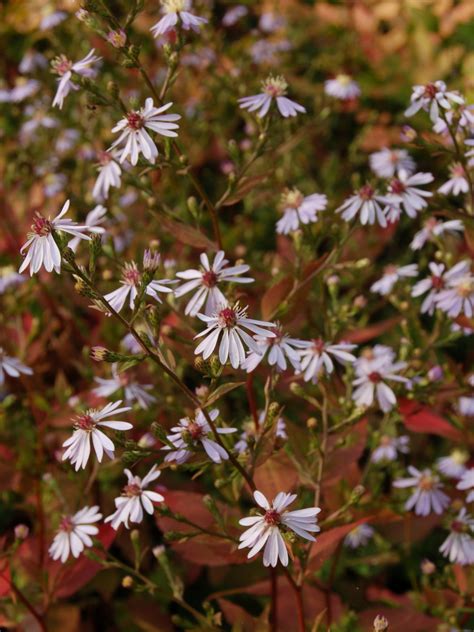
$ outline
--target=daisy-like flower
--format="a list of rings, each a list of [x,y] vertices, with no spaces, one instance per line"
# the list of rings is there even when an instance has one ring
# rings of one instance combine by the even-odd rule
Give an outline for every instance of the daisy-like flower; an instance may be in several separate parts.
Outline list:
[[[448,477],[460,479],[466,471],[466,464],[469,459],[469,454],[465,451],[458,449],[454,449],[449,456],[439,458],[436,462],[436,466],[439,472]]]
[[[469,503],[474,502],[474,468],[471,468],[464,471],[457,485],[457,489],[464,491],[470,490],[466,497],[466,502]]]
[[[54,269],[59,274],[61,266],[61,253],[54,239],[53,231],[60,231],[65,232],[81,239],[91,239],[83,232],[89,230],[87,226],[81,226],[72,220],[67,218],[63,218],[69,208],[70,202],[68,199],[63,206],[59,214],[53,219],[47,219],[38,213],[36,215],[31,226],[32,232],[28,234],[28,239],[22,247],[20,251],[22,255],[28,251],[19,270],[20,274],[29,267],[31,276],[39,271],[43,264],[48,273]]]
[[[410,245],[411,250],[417,250],[422,248],[427,241],[433,241],[435,237],[441,236],[446,233],[450,234],[455,234],[464,230],[463,224],[461,220],[450,220],[442,223],[434,218],[429,218],[424,224],[422,229],[416,233]]]
[[[0,268],[0,295],[5,293],[8,288],[17,286],[25,281],[27,277],[16,272],[12,266],[5,266]]]
[[[326,94],[337,99],[344,101],[356,99],[360,96],[361,92],[359,85],[350,75],[342,73],[333,78],[325,81],[324,88]]]
[[[353,382],[354,390],[352,397],[357,406],[366,407],[371,406],[376,398],[383,412],[389,412],[396,403],[396,396],[392,389],[386,382],[391,381],[408,384],[408,379],[397,374],[406,367],[406,362],[394,362],[393,350],[379,345],[379,349],[366,351],[355,363],[355,369],[356,377]]]
[[[219,341],[219,360],[222,364],[226,364],[229,358],[231,364],[234,369],[240,368],[245,360],[245,346],[252,351],[259,353],[260,349],[255,338],[248,334],[245,329],[254,334],[270,337],[277,337],[273,331],[274,323],[247,318],[247,308],[240,308],[238,303],[233,306],[222,307],[215,312],[213,316],[208,316],[201,314],[196,315],[208,325],[206,329],[195,336],[195,338],[204,337],[195,350],[195,355],[202,355],[203,359],[209,358]]]
[[[440,482],[438,476],[429,469],[421,471],[413,466],[409,466],[408,471],[411,477],[402,479],[398,479],[393,482],[394,487],[399,488],[416,488],[405,504],[406,511],[414,510],[416,515],[426,516],[433,512],[437,514],[442,514],[450,502],[449,497],[441,491],[443,486]]]
[[[205,18],[195,15],[189,11],[191,4],[190,0],[162,0],[162,4],[164,16],[150,29],[154,37],[156,38],[174,29],[178,23],[185,30],[191,30],[198,32],[202,26],[209,21]]]
[[[96,205],[87,215],[84,224],[90,233],[98,234],[101,235],[105,233],[105,228],[101,225],[105,220],[107,209],[101,205]],[[68,242],[68,247],[70,248],[75,252],[80,242],[80,237],[77,236]]]
[[[397,459],[398,453],[405,454],[409,452],[409,437],[404,435],[397,437],[392,437],[385,435],[381,437],[378,447],[373,452],[371,456],[371,461],[375,463],[393,461]]]
[[[359,214],[361,224],[373,224],[377,222],[380,226],[387,227],[387,218],[381,205],[387,204],[387,199],[379,194],[368,182],[344,202],[335,212],[342,213],[342,218],[347,222],[351,221],[355,216]]]
[[[127,403],[137,402],[142,409],[148,409],[150,405],[157,401],[156,397],[147,392],[154,387],[150,384],[140,384],[134,381],[126,372],[118,373],[116,362],[111,366],[112,378],[105,378],[95,377],[94,381],[100,385],[91,391],[97,396],[107,398],[123,388],[124,397]]]
[[[50,11],[42,18],[39,27],[41,31],[45,31],[53,28],[59,24],[67,18],[67,14],[63,11]]]
[[[418,297],[424,294],[428,293],[423,302],[421,308],[421,312],[433,315],[439,294],[446,286],[447,282],[459,276],[463,276],[469,272],[469,262],[465,261],[461,261],[445,273],[445,265],[432,262],[429,264],[430,276],[417,282],[413,287],[411,293],[413,297]]]
[[[92,77],[96,75],[96,70],[90,66],[102,59],[94,54],[96,49],[92,49],[84,58],[79,61],[74,63],[63,55],[56,58],[52,61],[52,71],[60,77],[56,93],[53,102],[53,107],[57,106],[62,110],[64,100],[71,90],[76,90],[80,88],[72,81],[73,73],[85,77]]]
[[[70,460],[71,464],[75,466],[75,470],[85,469],[91,452],[91,442],[96,454],[98,462],[102,461],[104,453],[110,458],[114,457],[115,446],[108,436],[101,429],[102,427],[120,431],[131,430],[133,424],[109,418],[131,410],[130,406],[120,408],[122,400],[108,404],[100,410],[90,409],[74,419],[73,435],[63,443],[63,447],[67,448],[63,455],[61,460]]]
[[[197,409],[193,418],[186,417],[179,420],[179,424],[171,429],[171,434],[167,435],[167,439],[173,444],[174,449],[169,446],[165,446],[162,450],[172,450],[165,457],[165,462],[174,461],[179,464],[185,463],[198,448],[202,447],[208,456],[213,462],[218,463],[228,459],[228,454],[226,450],[214,440],[212,431],[201,409]],[[236,428],[227,427],[217,429],[218,434],[230,434],[236,432]],[[211,420],[215,421],[219,415],[219,409],[214,409],[208,412]]]
[[[382,150],[372,153],[369,157],[370,168],[379,178],[391,178],[401,169],[402,169],[409,173],[413,172],[415,168],[415,163],[407,151],[403,149],[393,149],[383,148]]]
[[[124,162],[129,155],[132,166],[137,164],[140,152],[148,162],[154,163],[158,155],[158,150],[147,129],[151,130],[165,137],[177,137],[175,130],[180,126],[175,122],[182,117],[177,114],[163,114],[174,104],[171,102],[156,109],[153,104],[153,99],[149,97],[145,102],[145,106],[137,111],[133,110],[127,113],[112,130],[113,133],[120,132],[120,136],[112,144],[108,151],[123,145],[123,149],[119,158],[120,163]]]
[[[238,441],[234,447],[235,451],[240,454],[244,452],[248,449],[249,440],[251,437],[255,437],[255,424],[252,422],[246,425],[244,430],[241,434]],[[283,418],[281,416],[277,421],[275,431],[275,439],[280,441],[280,445],[285,442],[288,438],[286,430],[286,424]],[[265,411],[261,411],[258,418],[260,427],[265,422]]]
[[[273,329],[274,337],[260,335],[256,335],[255,338],[259,347],[259,352],[252,351],[242,364],[242,368],[249,372],[253,371],[262,361],[268,353],[267,359],[269,366],[275,366],[281,371],[285,371],[288,367],[288,360],[295,370],[300,369],[300,356],[297,349],[304,347],[305,341],[292,338],[283,332],[282,327],[277,323]]]
[[[356,549],[360,547],[366,546],[367,544],[372,538],[375,532],[375,530],[369,525],[364,523],[359,525],[350,531],[347,535],[344,540],[344,545],[352,549]]]
[[[4,384],[5,380],[5,373],[11,377],[18,378],[22,374],[28,375],[32,375],[33,373],[32,369],[25,365],[21,361],[14,357],[6,355],[4,349],[0,346],[0,386]]]
[[[297,188],[292,189],[286,189],[282,195],[280,207],[283,214],[282,218],[277,222],[276,229],[277,233],[282,234],[288,234],[298,229],[301,224],[307,224],[317,222],[317,212],[325,209],[327,205],[327,196],[322,194],[313,194],[305,197]]]
[[[152,515],[154,511],[153,503],[164,502],[164,498],[161,494],[146,489],[150,483],[156,480],[162,474],[155,464],[143,479],[135,475],[128,469],[123,470],[128,480],[127,484],[123,489],[121,496],[115,499],[115,503],[116,511],[105,519],[105,522],[110,522],[113,529],[117,530],[122,523],[129,529],[129,522],[136,523],[141,523],[144,516],[143,509],[148,514]]]
[[[474,415],[474,397],[460,397],[458,403],[458,408],[461,415],[470,417]]]
[[[418,268],[417,264],[411,264],[403,266],[390,265],[385,267],[383,277],[370,286],[370,291],[384,296],[390,293],[395,285],[400,279],[416,277],[418,273]]]
[[[391,180],[386,198],[388,204],[392,204],[401,207],[410,218],[416,217],[417,213],[428,205],[426,198],[432,197],[432,193],[418,187],[434,181],[433,174],[420,172],[412,175],[403,170],[400,170],[397,177]]]
[[[240,283],[253,283],[253,278],[240,276],[249,270],[249,266],[245,264],[227,267],[229,262],[225,257],[224,251],[218,251],[211,265],[206,253],[200,255],[201,269],[189,269],[175,274],[178,278],[187,281],[173,291],[176,297],[180,297],[196,289],[191,299],[186,306],[185,311],[186,315],[196,316],[204,304],[204,313],[208,316],[214,313],[219,305],[227,306],[228,302],[224,295],[218,287],[219,283],[225,282]]]
[[[440,291],[436,298],[436,306],[447,314],[449,317],[454,318],[462,313],[470,319],[474,313],[474,276],[467,270],[463,273],[450,276],[446,283],[446,288]],[[453,267],[450,272],[454,271]]]
[[[256,503],[264,510],[264,514],[249,516],[240,520],[239,524],[249,528],[241,534],[239,548],[250,548],[247,558],[252,558],[264,547],[263,560],[264,566],[276,567],[279,559],[283,566],[287,566],[289,560],[287,547],[282,534],[288,531],[292,531],[306,540],[316,541],[312,533],[320,531],[316,516],[322,511],[317,506],[289,512],[286,508],[297,498],[297,494],[288,494],[280,491],[270,504],[262,492],[256,491],[253,494]]]
[[[142,275],[139,270],[136,263],[133,261],[124,263],[120,287],[105,295],[104,297],[115,311],[120,312],[123,308],[128,299],[129,308],[133,310],[135,306],[135,301],[138,295],[139,288],[142,281]],[[145,293],[159,302],[162,302],[157,292],[165,293],[169,293],[173,291],[169,286],[174,281],[167,279],[161,280],[152,280],[146,285]]]
[[[442,186],[438,188],[439,192],[445,195],[458,195],[462,193],[467,193],[469,190],[469,185],[464,167],[461,163],[454,163],[449,167],[450,177]]]
[[[356,362],[356,357],[350,351],[355,349],[357,345],[343,342],[335,344],[328,343],[319,338],[308,341],[303,341],[298,345],[304,349],[300,353],[300,357],[301,365],[300,372],[304,374],[304,381],[316,380],[320,371],[324,369],[328,374],[332,373],[334,369],[334,363],[332,357],[342,364]]]
[[[94,200],[101,201],[108,198],[110,188],[115,187],[117,188],[121,186],[121,168],[118,163],[114,160],[114,155],[109,152],[100,152],[99,157],[99,171],[92,193]]]
[[[450,534],[442,544],[439,549],[442,554],[449,559],[450,563],[456,563],[462,565],[474,564],[474,519],[467,512],[466,508],[462,507],[459,513],[456,517],[450,524]]]
[[[440,108],[446,110],[450,110],[453,104],[464,105],[464,100],[462,96],[456,92],[448,91],[445,82],[437,80],[433,83],[429,83],[425,85],[417,85],[413,87],[412,92],[410,105],[405,112],[405,116],[409,117],[415,114],[421,109],[428,112],[433,123],[437,122],[440,115]]]
[[[86,547],[93,547],[93,542],[91,537],[97,534],[100,530],[93,524],[99,521],[102,517],[98,506],[91,507],[87,506],[74,514],[63,516],[58,527],[58,530],[49,549],[50,556],[55,560],[59,559],[64,564],[71,554],[76,559]]]
[[[245,109],[251,112],[257,111],[257,115],[260,119],[267,114],[274,99],[277,107],[281,115],[286,118],[290,116],[292,117],[297,116],[298,112],[305,113],[306,109],[302,106],[286,97],[288,85],[284,77],[270,75],[266,80],[262,82],[262,93],[238,99],[240,108]]]

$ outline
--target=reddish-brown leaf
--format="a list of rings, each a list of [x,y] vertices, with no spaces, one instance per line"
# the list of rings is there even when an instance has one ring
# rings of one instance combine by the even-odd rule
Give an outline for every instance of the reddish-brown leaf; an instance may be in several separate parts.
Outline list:
[[[280,452],[267,460],[263,465],[256,469],[254,479],[257,489],[263,493],[271,500],[278,493],[282,491],[288,492],[297,484],[298,478],[298,473],[288,457],[284,452]]]
[[[403,318],[399,316],[397,316],[383,321],[379,323],[355,330],[346,332],[341,337],[341,339],[348,342],[359,344],[365,343],[381,335],[396,326]]]
[[[216,251],[218,246],[205,235],[193,227],[173,219],[167,216],[159,214],[159,221],[162,228],[170,233],[179,241],[195,248]]]
[[[264,320],[268,319],[287,297],[293,286],[293,279],[290,277],[284,277],[265,292],[261,300],[261,309],[262,317]]]
[[[432,434],[445,437],[455,441],[463,441],[463,435],[461,431],[453,426],[446,420],[435,413],[426,406],[415,401],[404,399],[399,400],[399,409],[406,427],[412,432]]]
[[[316,542],[312,545],[310,555],[308,566],[308,570],[318,570],[324,562],[334,553],[339,544],[351,530],[368,521],[370,517],[364,517],[354,522],[333,528],[319,535]]]

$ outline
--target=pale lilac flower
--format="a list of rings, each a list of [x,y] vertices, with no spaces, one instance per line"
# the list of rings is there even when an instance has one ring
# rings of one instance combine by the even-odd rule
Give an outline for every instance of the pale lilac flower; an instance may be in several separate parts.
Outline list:
[[[397,459],[398,453],[405,454],[409,452],[409,437],[405,435],[398,437],[392,437],[387,435],[383,435],[380,440],[379,444],[373,452],[371,456],[371,461],[375,463],[395,461]]]
[[[433,83],[429,83],[425,85],[417,85],[413,87],[410,106],[405,112],[405,116],[409,117],[415,114],[421,109],[428,112],[433,123],[436,123],[440,115],[440,107],[449,111],[454,103],[460,105],[464,104],[464,100],[460,94],[451,91],[447,91],[446,84],[442,81],[437,80]]]
[[[74,558],[80,557],[79,556],[85,548],[94,546],[91,536],[97,535],[99,531],[98,527],[93,524],[99,521],[102,517],[98,506],[91,507],[87,506],[82,509],[73,515],[63,516],[58,527],[58,530],[49,549],[50,556],[55,560],[60,559],[61,563],[65,563],[71,553]]]
[[[137,164],[140,152],[148,162],[154,163],[158,155],[158,150],[147,129],[151,130],[165,137],[177,137],[175,130],[180,126],[175,122],[182,117],[177,114],[163,114],[173,105],[172,101],[158,108],[154,108],[153,99],[149,97],[145,102],[145,106],[137,111],[131,111],[126,114],[111,131],[115,133],[120,132],[120,136],[116,139],[108,151],[123,145],[123,149],[119,159],[120,163],[124,162],[129,155],[132,166]]]
[[[324,88],[326,94],[332,97],[343,101],[356,99],[360,96],[361,92],[359,85],[350,75],[342,73],[333,78],[325,81]]]
[[[247,558],[253,558],[264,546],[263,561],[265,567],[271,566],[276,567],[279,559],[283,566],[287,566],[289,559],[286,545],[281,533],[292,531],[306,540],[316,541],[312,533],[320,531],[316,516],[320,513],[321,509],[317,507],[312,507],[294,511],[287,511],[287,507],[297,498],[297,494],[289,494],[281,492],[274,498],[271,505],[263,494],[258,491],[254,491],[253,495],[256,502],[266,513],[240,519],[239,524],[249,528],[241,534],[239,548],[250,548]]]
[[[155,38],[161,36],[174,29],[178,23],[185,30],[191,30],[198,32],[202,25],[206,24],[209,21],[205,18],[197,16],[190,12],[191,4],[190,0],[162,0],[162,4],[164,16],[150,29]]]
[[[135,302],[142,279],[142,275],[139,271],[136,263],[133,261],[124,263],[122,275],[121,284],[119,288],[105,295],[104,297],[115,311],[120,312],[128,299],[129,308],[133,310],[135,306]],[[174,282],[166,278],[161,280],[153,280],[148,283],[145,290],[145,294],[150,296],[159,302],[162,302],[157,292],[165,293],[169,293],[173,290],[167,286]]]
[[[470,273],[468,269],[463,269],[461,266],[467,262],[460,262],[449,271],[450,276],[446,281],[446,288],[440,291],[436,298],[436,306],[447,314],[450,318],[456,318],[459,314],[463,313],[470,319],[474,313],[474,276]]]
[[[432,262],[429,264],[430,276],[417,282],[412,289],[411,295],[414,297],[418,297],[424,294],[428,293],[424,299],[421,308],[421,313],[433,314],[436,306],[436,299],[441,289],[445,288],[445,276],[447,275],[444,264],[440,264]]]
[[[219,360],[222,364],[226,364],[228,359],[235,370],[245,362],[245,351],[244,344],[252,351],[259,353],[260,349],[255,338],[248,334],[245,329],[254,334],[271,337],[276,337],[273,331],[274,323],[247,318],[246,312],[248,308],[240,308],[237,302],[233,307],[227,306],[217,310],[213,316],[207,316],[203,314],[198,314],[198,318],[205,322],[207,326],[205,330],[195,336],[195,338],[204,337],[195,350],[196,355],[202,354],[203,360],[210,357],[219,341]]]
[[[452,563],[463,565],[474,564],[474,519],[467,512],[466,508],[462,507],[458,515],[450,524],[450,534],[442,544],[439,549],[442,554]]]
[[[55,119],[45,113],[41,106],[37,104],[33,105],[30,105],[25,108],[25,115],[27,119],[21,126],[19,136],[21,141],[24,142],[28,141],[35,136],[35,134],[39,128],[44,128],[47,130],[57,127],[58,123]]]
[[[18,67],[19,72],[23,74],[28,74],[32,72],[37,69],[45,68],[48,64],[46,57],[42,54],[38,52],[33,50],[29,50],[24,54],[20,63]]]
[[[456,487],[460,490],[464,491],[466,490],[470,490],[466,497],[466,502],[469,503],[474,502],[474,468],[471,468],[464,471]]]
[[[390,348],[380,345],[364,353],[355,363],[355,371],[356,377],[353,382],[355,388],[352,397],[358,407],[370,407],[376,398],[383,412],[389,412],[396,403],[396,397],[392,389],[385,381],[392,381],[408,384],[408,379],[397,374],[408,365],[404,361],[394,362],[394,353]]]
[[[269,11],[267,10],[262,13],[259,20],[259,29],[267,33],[272,33],[282,28],[286,25],[286,21],[280,12]]]
[[[443,486],[440,482],[438,476],[429,469],[421,471],[412,466],[408,466],[408,471],[412,477],[402,479],[398,479],[393,482],[394,487],[401,488],[416,488],[405,504],[405,508],[408,512],[413,509],[416,515],[426,516],[433,512],[437,514],[442,514],[450,502],[449,497],[441,491]]]
[[[58,25],[67,18],[67,14],[63,11],[52,11],[45,14],[40,23],[39,27],[41,31],[45,31],[53,28]]]
[[[32,375],[33,373],[32,369],[25,365],[18,359],[14,357],[6,355],[4,349],[0,346],[0,386],[4,384],[5,380],[5,374],[11,377],[17,378],[20,377],[20,374],[28,375]]]
[[[95,76],[96,70],[90,67],[102,58],[94,55],[96,49],[92,49],[84,58],[79,61],[74,63],[63,55],[54,59],[52,63],[53,72],[60,77],[56,93],[53,102],[53,107],[57,106],[62,110],[64,100],[69,93],[71,89],[77,90],[78,86],[72,80],[74,73],[81,76],[89,78]]]
[[[164,446],[163,450],[172,450],[165,457],[166,462],[174,461],[179,464],[185,463],[195,453],[197,449],[202,447],[209,458],[215,463],[219,463],[229,458],[226,450],[213,439],[214,435],[202,411],[203,410],[197,409],[193,418],[186,417],[179,420],[179,424],[171,429],[171,434],[167,435],[167,438],[173,446]],[[228,427],[223,428],[217,428],[217,434],[228,434],[236,432],[236,428]],[[208,412],[210,418],[214,422],[219,415],[219,409],[213,409]]]
[[[448,124],[452,127],[455,126],[455,131],[459,131],[460,129],[464,129],[469,133],[474,127],[474,106],[465,104],[456,104],[455,109],[448,110],[445,114],[446,122],[443,118],[439,117],[433,127],[433,131],[438,134],[444,135],[452,142],[451,137],[450,139]]]
[[[130,406],[120,408],[122,401],[107,404],[103,409],[89,409],[74,420],[73,435],[63,443],[63,447],[67,448],[61,459],[70,461],[77,471],[86,467],[91,451],[91,442],[99,464],[102,460],[104,453],[110,458],[114,458],[115,446],[109,437],[100,428],[110,428],[116,431],[123,431],[133,429],[133,424],[109,418],[131,410]]]
[[[16,79],[14,87],[9,90],[9,89],[0,90],[0,102],[11,103],[19,103],[32,96],[37,92],[40,87],[40,83],[36,80],[32,79],[27,79],[20,77]]]
[[[28,238],[26,242],[22,247],[20,251],[23,256],[26,250],[27,253],[19,270],[20,274],[29,267],[31,276],[39,271],[43,264],[48,273],[54,269],[59,274],[61,266],[61,253],[54,239],[53,231],[60,231],[65,232],[81,239],[89,240],[91,238],[83,233],[89,229],[88,227],[79,225],[70,219],[63,218],[69,208],[70,202],[68,199],[64,204],[59,214],[53,219],[45,219],[41,214],[37,213],[33,221],[32,227],[32,232],[28,234]]]
[[[387,199],[379,194],[368,182],[344,202],[340,207],[336,209],[336,213],[342,213],[342,218],[347,222],[351,221],[355,216],[359,214],[361,224],[373,224],[377,222],[381,227],[387,227],[387,220],[384,211],[381,206],[387,204]]]
[[[93,393],[97,396],[107,398],[123,388],[124,397],[127,403],[137,402],[142,409],[148,409],[150,405],[158,400],[147,391],[154,389],[152,384],[141,384],[134,381],[126,372],[118,373],[118,366],[114,362],[111,367],[112,378],[105,378],[95,377],[94,380],[99,386],[93,389]]]
[[[218,251],[211,265],[208,256],[204,253],[200,254],[201,269],[190,269],[176,273],[177,277],[186,281],[185,283],[174,290],[175,297],[180,297],[195,289],[193,296],[186,306],[185,311],[186,315],[196,316],[205,303],[204,313],[208,316],[214,313],[219,305],[225,306],[229,303],[217,285],[222,282],[235,283],[253,283],[253,278],[239,276],[249,270],[249,266],[245,264],[227,267],[229,262],[225,257],[224,251]]]
[[[248,14],[248,8],[243,5],[237,5],[227,10],[222,19],[222,26],[229,27],[235,25],[240,19]]]
[[[24,275],[18,274],[12,266],[5,266],[0,268],[0,295],[5,293],[8,288],[16,286],[26,281],[27,277]]]
[[[301,368],[299,372],[304,374],[304,380],[307,382],[311,380],[317,380],[319,374],[323,369],[329,374],[333,372],[334,368],[334,363],[332,357],[342,364],[356,362],[356,357],[350,351],[355,349],[357,345],[343,342],[335,344],[326,342],[319,338],[308,341],[300,341],[299,347],[303,349],[300,353]]]
[[[445,195],[458,195],[462,193],[467,193],[469,190],[469,184],[467,179],[465,170],[463,165],[459,163],[453,163],[450,167],[450,179],[437,189],[439,192]]]
[[[117,188],[121,186],[121,177],[122,171],[120,165],[115,161],[115,157],[112,153],[106,152],[100,152],[99,157],[99,163],[98,174],[92,193],[94,200],[101,201],[108,198],[110,188],[115,187]]]
[[[352,549],[356,549],[360,547],[366,546],[369,541],[373,538],[375,531],[370,525],[364,523],[359,525],[350,531],[344,539],[344,545]]]
[[[121,29],[117,30],[111,30],[107,33],[106,38],[109,43],[115,48],[122,48],[126,45],[127,37],[125,31]]]
[[[301,340],[292,338],[285,334],[278,323],[273,330],[276,336],[270,337],[267,335],[256,335],[255,338],[259,347],[259,352],[251,351],[240,367],[244,369],[249,373],[254,370],[262,361],[268,353],[267,359],[269,366],[275,366],[281,371],[285,371],[288,367],[288,360],[295,370],[300,369],[300,356],[297,349],[303,347],[306,342]]]
[[[392,204],[403,208],[408,217],[412,218],[416,217],[417,213],[427,206],[427,198],[432,197],[432,193],[418,187],[421,185],[428,184],[434,180],[433,175],[429,173],[422,172],[411,175],[401,169],[396,177],[389,184],[386,198],[387,204]]]
[[[306,109],[302,106],[286,97],[288,85],[284,77],[270,75],[262,84],[262,88],[263,92],[256,95],[240,98],[238,101],[241,109],[245,109],[251,112],[257,111],[257,115],[260,119],[267,114],[274,99],[277,107],[281,115],[286,118],[290,116],[292,117],[297,116],[298,112],[305,113]]]
[[[468,397],[464,396],[459,398],[458,405],[459,411],[461,415],[470,417],[474,415],[474,397]]]
[[[402,149],[392,149],[384,148],[371,154],[369,158],[370,167],[377,176],[383,178],[392,178],[401,168],[410,174],[415,170],[415,162],[406,150]]]
[[[271,65],[277,63],[278,59],[278,53],[289,51],[292,47],[291,43],[287,40],[272,41],[265,39],[259,39],[250,48],[250,54],[254,63],[259,64],[266,64]]]
[[[451,234],[455,234],[464,230],[463,224],[461,220],[450,220],[442,223],[434,218],[429,218],[424,224],[422,229],[416,233],[410,245],[411,250],[417,250],[422,248],[427,241],[434,241],[434,238],[442,235],[446,233]]]
[[[448,477],[460,479],[466,471],[466,464],[469,459],[469,454],[462,450],[454,449],[449,456],[439,458],[436,462],[436,466],[439,472]]]
[[[281,198],[281,211],[284,215],[277,223],[276,231],[280,234],[288,234],[297,230],[301,224],[307,224],[316,222],[318,218],[316,213],[325,209],[327,205],[327,196],[322,194],[312,194],[308,196],[304,196],[297,188],[286,189]]]
[[[64,190],[67,184],[67,178],[64,174],[58,173],[47,173],[44,179],[44,189],[43,189],[45,196],[49,198],[55,196]]]
[[[161,473],[155,464],[143,479],[131,473],[129,469],[124,470],[128,480],[127,484],[123,489],[121,496],[115,499],[115,503],[116,511],[105,519],[105,522],[110,522],[113,529],[117,530],[122,523],[128,530],[129,522],[136,523],[141,523],[144,516],[143,509],[148,514],[152,515],[154,511],[153,503],[161,502],[165,500],[161,494],[145,489],[148,485],[159,477]]]
[[[90,233],[97,234],[101,235],[105,233],[105,228],[99,224],[104,222],[106,217],[107,209],[101,205],[96,205],[87,215],[84,224],[87,228]],[[75,252],[80,242],[80,238],[76,236],[68,243],[68,247]]]
[[[234,446],[235,451],[239,454],[243,453],[248,450],[249,439],[255,436],[255,424],[252,422],[243,427],[246,429],[240,434],[239,441]],[[284,443],[288,438],[286,430],[286,424],[283,418],[279,417],[277,420],[275,430],[275,439],[279,439]],[[259,415],[258,419],[260,426],[265,423],[265,411],[262,411]]]
[[[384,296],[390,293],[395,285],[400,279],[416,277],[418,273],[418,268],[417,264],[411,264],[403,266],[390,265],[385,267],[383,277],[370,286],[370,291]]]

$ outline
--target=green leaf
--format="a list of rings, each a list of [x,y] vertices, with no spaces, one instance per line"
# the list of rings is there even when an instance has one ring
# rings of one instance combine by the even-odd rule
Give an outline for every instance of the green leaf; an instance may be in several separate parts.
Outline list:
[[[205,407],[212,405],[216,402],[223,396],[229,392],[245,384],[242,380],[241,382],[234,382],[225,384],[220,386],[212,393],[210,395],[202,406]]]

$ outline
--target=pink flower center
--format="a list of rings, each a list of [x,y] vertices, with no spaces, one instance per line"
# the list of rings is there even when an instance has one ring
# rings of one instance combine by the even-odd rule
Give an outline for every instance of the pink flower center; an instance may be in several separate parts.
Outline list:
[[[444,286],[444,281],[442,277],[440,276],[432,275],[431,278],[431,282],[432,286],[434,289],[439,290],[443,288]]]
[[[429,475],[422,475],[418,483],[418,486],[421,490],[426,491],[431,491],[434,487],[435,480]]]
[[[202,281],[203,285],[209,288],[216,287],[218,278],[214,271],[207,271],[202,274]]]
[[[125,373],[121,373],[119,376],[119,380],[122,387],[128,386],[130,384],[131,378]]]
[[[63,55],[62,55],[54,59],[52,63],[53,71],[57,74],[61,76],[72,69],[72,62]]]
[[[435,229],[438,224],[438,222],[435,218],[431,218],[427,220],[424,225],[427,230],[431,232]]]
[[[63,516],[59,524],[59,530],[62,531],[69,533],[73,531],[74,527],[74,525],[70,516]]]
[[[396,164],[398,162],[400,153],[396,150],[394,150],[390,152],[390,160],[392,164]]]
[[[319,354],[320,354],[324,351],[325,347],[325,342],[320,338],[318,339],[313,339],[312,342],[312,347],[315,352]]]
[[[392,439],[390,436],[386,435],[385,435],[381,437],[380,444],[381,446],[386,447],[390,446],[392,443]]]
[[[140,280],[140,274],[136,267],[131,267],[126,269],[123,273],[123,279],[125,283],[131,286],[134,286],[138,284]]]
[[[198,440],[203,434],[203,430],[202,426],[194,421],[192,421],[186,428],[193,440]]]
[[[461,521],[457,520],[455,520],[451,523],[450,528],[451,530],[457,533],[462,533],[464,530],[464,525]]]
[[[461,298],[465,298],[469,297],[474,290],[474,286],[472,280],[468,277],[462,280],[457,286],[456,289],[457,293]]]
[[[133,112],[129,112],[126,116],[128,124],[128,127],[132,129],[132,130],[136,130],[141,129],[144,125],[144,120],[142,116],[137,112],[131,111]]]
[[[221,327],[225,327],[230,328],[235,326],[237,322],[237,315],[234,309],[227,307],[219,311],[218,318],[218,323]]]
[[[283,333],[280,327],[275,327],[270,329],[271,332],[275,334],[275,337],[269,338],[266,340],[272,344],[272,345],[281,343],[281,342],[283,338]]]
[[[108,152],[102,151],[103,152],[99,152],[98,157],[99,161],[102,166],[105,166],[109,164],[112,160],[112,156]]]
[[[43,217],[39,213],[38,212],[33,220],[32,228],[33,232],[39,236],[46,236],[52,232],[52,226],[51,222]]]
[[[276,510],[273,509],[269,509],[271,510],[266,511],[264,517],[265,522],[269,525],[276,525],[280,524],[281,520],[281,516],[280,515]]]
[[[424,96],[431,99],[435,98],[435,97],[438,92],[438,88],[433,84],[431,83],[427,83],[424,89]]]
[[[359,191],[359,197],[364,200],[369,200],[373,197],[375,192],[374,188],[370,185],[369,184],[365,184]]]
[[[90,432],[95,429],[96,423],[90,414],[85,414],[77,418],[74,425],[76,429],[79,429],[88,432]]]
[[[372,383],[376,384],[382,381],[382,377],[380,373],[376,371],[372,371],[368,376],[368,378]]]
[[[390,265],[389,265],[384,268],[384,275],[391,275],[396,273],[397,271],[397,266],[396,266],[392,264]]]
[[[390,186],[390,191],[395,194],[400,194],[404,192],[405,192],[406,188],[405,184],[400,180],[396,178],[391,181]]]
[[[464,167],[460,164],[456,164],[452,166],[451,171],[452,176],[456,178],[464,178],[465,176],[465,172]]]
[[[142,491],[140,486],[136,483],[130,483],[123,488],[123,494],[131,498],[136,496],[140,496]]]

